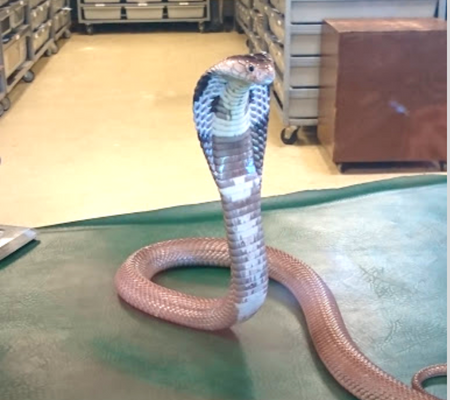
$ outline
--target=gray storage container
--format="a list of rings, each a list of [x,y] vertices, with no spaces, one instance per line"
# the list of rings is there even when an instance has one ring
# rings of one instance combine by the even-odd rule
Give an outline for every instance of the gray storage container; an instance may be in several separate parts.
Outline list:
[[[295,25],[291,26],[291,32],[290,55],[319,55],[321,52],[321,42],[322,24],[305,24],[303,25]],[[271,31],[279,41],[284,43],[285,39],[285,22],[283,16],[275,12],[271,12],[269,19],[269,26]]]
[[[51,0],[52,2],[52,7],[53,13],[55,13],[62,9],[66,4],[66,0]]]
[[[167,4],[168,16],[169,19],[189,19],[191,18],[196,19],[204,17],[205,13],[205,4],[192,2],[181,2],[176,4]]]
[[[63,9],[54,16],[53,22],[54,30],[56,33],[58,32],[63,28],[67,26],[70,20],[70,10],[68,9]]]
[[[61,17],[62,11],[61,11],[55,15],[54,16],[52,22],[53,20],[53,28],[55,33],[59,31],[62,25],[62,19]]]
[[[50,38],[50,34],[52,23],[52,21],[48,21],[40,27],[37,31],[32,34],[31,39],[33,51],[36,53],[39,51]]]
[[[269,0],[271,5],[281,13],[284,15],[285,13],[285,0]]]
[[[237,1],[241,1],[246,7],[250,9],[253,8],[253,0],[235,0]],[[170,0],[168,1],[172,1],[174,0]]]
[[[163,18],[164,5],[150,5],[147,3],[139,3],[136,5],[126,5],[125,7],[127,19],[134,20],[159,20]]]
[[[264,40],[265,33],[266,31],[265,27],[264,16],[262,15],[258,12],[254,10],[252,14],[253,14],[253,27],[255,32],[259,37],[262,40]]]
[[[290,72],[290,87],[318,87],[320,84],[320,57],[316,56],[303,56],[301,57],[290,57],[290,63],[291,67]],[[272,42],[269,46],[269,51],[275,62],[278,69],[284,77],[285,70],[284,59],[284,53],[282,48],[279,44]]]
[[[50,0],[46,1],[46,2],[31,10],[31,27],[33,31],[37,29],[38,27],[48,19],[49,15],[50,4]]]
[[[250,12],[250,10],[243,5],[240,1],[237,1],[236,6],[236,17],[239,23],[245,27],[250,30],[252,29],[252,20]]]
[[[267,0],[253,0],[253,7],[254,9],[259,11],[261,14],[265,14],[269,9],[269,2],[268,4]]]
[[[8,34],[12,29],[12,15],[10,7],[6,7],[2,9],[0,9],[0,30],[3,35]]]
[[[27,59],[27,52],[26,35],[22,34],[23,35],[17,35],[12,38],[11,41],[4,46],[4,65],[6,77],[9,78]]]
[[[319,89],[289,89],[289,104],[287,109],[285,109],[285,102],[283,88],[280,77],[277,77],[274,82],[273,89],[281,103],[281,105],[290,118],[295,119],[311,119],[313,120],[318,118],[318,109]]]
[[[30,0],[30,8],[34,8],[43,3],[44,2],[46,1],[44,0]]]
[[[322,23],[323,19],[340,18],[391,18],[395,17],[400,18],[405,17],[409,18],[420,17],[434,17],[437,4],[437,0],[292,0],[291,6],[290,21],[294,23]]]
[[[11,16],[11,25],[12,29],[14,29],[18,27],[23,24],[24,24],[25,20],[25,11],[26,5],[25,1],[21,0],[10,4]]]
[[[121,20],[121,14],[122,6],[118,5],[107,5],[103,4],[96,4],[92,6],[83,6],[84,19],[88,20]]]

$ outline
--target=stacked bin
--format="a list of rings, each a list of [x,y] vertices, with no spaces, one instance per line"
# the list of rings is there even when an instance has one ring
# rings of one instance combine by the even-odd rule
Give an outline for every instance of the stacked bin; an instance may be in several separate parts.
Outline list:
[[[5,0],[0,0],[0,35],[1,39],[0,48],[0,116],[10,108],[10,101],[8,95],[12,87],[21,79],[32,80],[34,75],[28,71],[31,64],[28,52],[28,46],[30,35],[30,28],[27,22],[28,0],[9,1]]]
[[[0,46],[0,117],[10,106],[10,101],[8,95],[21,80],[32,82],[34,78],[34,74],[31,69],[36,62],[45,54],[49,56],[57,51],[55,40],[64,34],[67,38],[70,33],[70,10],[67,6],[69,0],[0,0],[0,35],[1,39]]]
[[[30,0],[30,25],[32,30],[31,41],[31,47],[32,59],[39,59],[44,51],[49,55],[53,54],[51,49],[52,41],[51,31],[52,27],[51,13],[51,2],[54,0]]]
[[[236,21],[249,37],[248,43],[251,51],[267,50],[276,63],[276,77],[272,90],[274,103],[280,114],[284,128],[281,133],[281,138],[284,143],[291,144],[296,141],[299,128],[316,128],[318,121],[318,107],[320,88],[321,35],[323,20],[333,18],[434,18],[438,0],[254,0],[253,8],[264,10],[265,18],[264,45],[259,44],[261,25],[255,30],[256,19],[252,19],[244,27],[241,6],[236,5]],[[242,4],[242,0],[236,2]]]
[[[78,22],[86,25],[86,30],[88,34],[93,34],[93,25],[97,24],[114,23],[148,23],[171,22],[197,22],[201,33],[205,28],[205,22],[210,20],[210,0],[192,0],[187,1],[171,0],[145,0],[141,2],[140,0],[77,0],[78,12]]]
[[[70,0],[50,0],[51,2],[50,14],[52,19],[52,37],[55,43],[62,37],[67,39],[71,37],[70,27],[71,25],[71,15]],[[56,49],[57,52],[57,46]]]

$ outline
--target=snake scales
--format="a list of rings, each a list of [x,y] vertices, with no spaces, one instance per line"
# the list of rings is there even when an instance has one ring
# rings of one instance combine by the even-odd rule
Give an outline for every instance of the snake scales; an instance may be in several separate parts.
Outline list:
[[[333,295],[320,277],[308,266],[287,254],[265,245],[261,219],[261,181],[269,112],[270,86],[275,76],[273,61],[267,54],[252,54],[229,57],[210,68],[202,75],[196,86],[193,101],[194,118],[199,140],[211,172],[220,192],[227,238],[187,238],[156,243],[138,250],[127,259],[116,274],[115,282],[118,293],[127,302],[138,309],[153,316],[188,327],[206,330],[225,329],[251,318],[263,304],[267,294],[269,277],[285,285],[295,296],[303,310],[314,345],[322,361],[333,376],[342,386],[360,400],[429,400],[437,398],[423,390],[422,381],[435,376],[446,375],[446,364],[427,367],[415,375],[410,387],[381,370],[362,353],[349,335]],[[231,280],[228,293],[222,298],[200,298],[159,286],[151,280],[154,275],[166,269],[189,265],[231,267]]]

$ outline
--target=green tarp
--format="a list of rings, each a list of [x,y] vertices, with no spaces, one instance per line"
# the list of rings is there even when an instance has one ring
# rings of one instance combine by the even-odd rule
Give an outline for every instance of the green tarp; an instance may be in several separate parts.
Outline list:
[[[290,293],[277,283],[271,283],[267,302],[253,319],[226,332],[209,333],[187,329],[151,318],[131,308],[117,298],[113,283],[114,274],[128,256],[142,246],[162,240],[192,236],[224,236],[220,203],[211,203],[77,222],[38,229],[39,240],[0,262],[0,399],[5,400],[246,400],[349,400],[353,398],[334,381],[315,354],[300,308]],[[446,298],[447,294],[447,182],[444,176],[422,176],[396,179],[335,190],[313,191],[264,199],[263,214],[266,242],[306,261],[323,277],[335,295],[349,330],[362,351],[383,369],[408,384],[414,371],[430,364],[446,362],[447,354]],[[225,294],[230,271],[211,268],[187,268],[165,273],[156,280],[161,284],[198,295],[215,296]],[[446,379],[438,380],[428,390],[446,399]]]

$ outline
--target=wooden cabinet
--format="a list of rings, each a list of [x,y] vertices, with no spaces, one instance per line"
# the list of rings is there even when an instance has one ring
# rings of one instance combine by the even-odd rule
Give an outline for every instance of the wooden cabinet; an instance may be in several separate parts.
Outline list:
[[[320,77],[322,86],[319,96],[319,116],[318,137],[335,163],[370,162],[447,161],[447,155],[447,31],[446,21],[434,19],[380,19],[326,20],[323,27],[322,44],[322,56]]]

